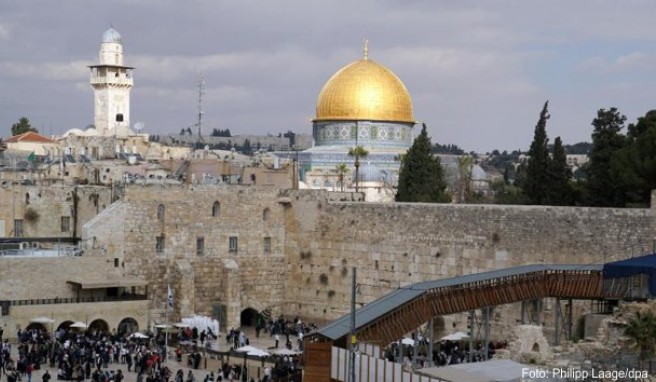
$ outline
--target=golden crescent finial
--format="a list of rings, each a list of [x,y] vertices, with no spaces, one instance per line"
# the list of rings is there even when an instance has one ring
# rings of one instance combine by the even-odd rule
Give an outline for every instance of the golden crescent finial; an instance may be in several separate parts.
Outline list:
[[[365,38],[364,41],[364,60],[368,60],[368,39]]]

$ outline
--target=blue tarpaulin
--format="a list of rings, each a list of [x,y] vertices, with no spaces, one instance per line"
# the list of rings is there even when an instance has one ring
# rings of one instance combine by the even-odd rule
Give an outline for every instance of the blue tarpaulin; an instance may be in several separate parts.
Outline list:
[[[651,296],[656,296],[656,253],[648,255],[605,264],[603,268],[603,275],[604,279],[617,278],[624,278],[636,275],[644,274],[649,277],[649,292]]]

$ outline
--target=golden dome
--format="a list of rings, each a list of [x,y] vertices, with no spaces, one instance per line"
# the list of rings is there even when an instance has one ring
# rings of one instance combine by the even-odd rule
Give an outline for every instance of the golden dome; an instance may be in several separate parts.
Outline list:
[[[354,62],[342,68],[331,77],[320,92],[317,103],[315,121],[330,120],[366,120],[404,122],[414,123],[411,97],[402,81],[390,70],[383,66],[365,58]]]

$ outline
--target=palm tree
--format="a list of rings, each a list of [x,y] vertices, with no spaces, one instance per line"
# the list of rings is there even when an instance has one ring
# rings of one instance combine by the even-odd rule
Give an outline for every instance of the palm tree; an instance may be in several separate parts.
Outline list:
[[[635,345],[639,352],[641,361],[649,359],[655,354],[656,346],[656,316],[651,310],[646,313],[637,312],[636,316],[628,322],[628,324],[624,329],[624,334],[635,340]]]
[[[345,163],[341,163],[341,164],[336,165],[333,171],[337,173],[339,178],[339,180],[341,187],[341,192],[344,192],[344,180],[345,174],[349,172],[349,168],[348,167]]]
[[[362,146],[356,146],[348,150],[348,155],[355,158],[354,164],[355,168],[356,186],[356,192],[359,192],[359,169],[360,163],[359,159],[368,157],[369,152]]]
[[[459,180],[458,201],[460,203],[468,203],[471,199],[471,185],[472,177],[473,161],[471,156],[466,155],[458,158],[458,176]]]

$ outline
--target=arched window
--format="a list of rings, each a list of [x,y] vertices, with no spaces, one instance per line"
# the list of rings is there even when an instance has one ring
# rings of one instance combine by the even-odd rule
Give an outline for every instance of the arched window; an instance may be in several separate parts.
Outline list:
[[[220,211],[221,207],[220,202],[216,201],[215,201],[212,207],[212,216],[215,217],[219,217],[220,215]]]
[[[269,208],[265,208],[263,211],[263,221],[268,221],[268,220],[270,216],[270,212]]]
[[[165,207],[163,204],[159,204],[157,208],[157,220],[162,221],[164,221],[165,215]]]

